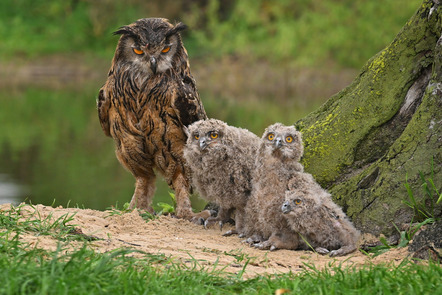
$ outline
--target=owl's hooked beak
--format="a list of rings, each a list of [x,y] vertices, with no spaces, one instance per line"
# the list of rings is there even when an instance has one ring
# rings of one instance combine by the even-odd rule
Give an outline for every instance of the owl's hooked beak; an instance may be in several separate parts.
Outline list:
[[[156,75],[157,67],[157,61],[155,57],[151,57],[150,60],[150,67],[154,75],[155,73]]]
[[[288,201],[285,201],[282,206],[281,209],[284,214],[288,214],[291,210],[291,207]]]
[[[206,138],[202,137],[199,141],[199,145],[201,150],[204,150],[208,145],[207,140],[206,142]]]
[[[283,141],[281,137],[277,137],[274,142],[274,144],[276,148],[280,148],[282,145]]]

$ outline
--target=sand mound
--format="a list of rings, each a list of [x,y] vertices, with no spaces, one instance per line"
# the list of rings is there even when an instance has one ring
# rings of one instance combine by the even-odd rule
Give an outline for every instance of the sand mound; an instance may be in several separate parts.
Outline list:
[[[237,236],[223,237],[219,228],[204,229],[203,226],[198,226],[187,221],[166,216],[147,222],[135,211],[118,215],[111,211],[99,211],[87,209],[52,207],[40,205],[32,206],[26,205],[21,208],[23,218],[51,219],[55,221],[59,218],[73,217],[69,224],[74,225],[78,234],[83,234],[91,238],[91,247],[96,251],[102,253],[120,248],[130,248],[153,254],[163,254],[183,263],[191,265],[195,258],[202,267],[209,267],[224,268],[226,272],[236,273],[240,272],[248,260],[244,275],[245,279],[260,274],[271,274],[302,271],[306,268],[305,264],[313,265],[318,269],[331,265],[356,266],[383,263],[389,263],[398,264],[409,255],[407,248],[392,249],[387,252],[373,258],[358,251],[343,257],[332,258],[320,255],[310,251],[300,251],[280,250],[272,252],[254,249],[243,243]],[[20,236],[22,241],[30,244],[30,246],[50,250],[55,250],[60,241],[49,235],[37,235],[33,233],[24,233]],[[81,246],[82,242],[70,242],[66,247],[73,249]],[[5,211],[10,210],[11,204],[0,205],[0,210]],[[364,234],[363,241],[374,238]],[[231,228],[224,226],[223,232]]]

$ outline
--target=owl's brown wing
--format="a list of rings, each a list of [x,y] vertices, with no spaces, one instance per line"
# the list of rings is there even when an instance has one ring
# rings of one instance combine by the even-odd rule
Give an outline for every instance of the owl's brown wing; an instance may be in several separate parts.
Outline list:
[[[203,119],[208,119],[197,91],[194,80],[191,76],[185,75],[180,86],[180,90],[176,92],[176,96],[173,103],[173,107],[181,124],[187,127],[194,122]]]
[[[99,119],[102,128],[104,132],[107,136],[110,136],[110,131],[109,114],[108,114],[110,106],[110,99],[105,91],[105,86],[104,86],[100,89],[97,102],[97,107]]]

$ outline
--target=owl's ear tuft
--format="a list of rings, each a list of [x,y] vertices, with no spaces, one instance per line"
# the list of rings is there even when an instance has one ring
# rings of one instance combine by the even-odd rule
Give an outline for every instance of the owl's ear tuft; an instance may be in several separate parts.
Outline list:
[[[181,22],[178,23],[166,33],[166,37],[168,37],[177,33],[186,29],[187,29],[187,26]]]
[[[112,35],[119,35],[128,34],[132,34],[130,35],[134,34],[130,28],[131,27],[125,26],[121,27],[116,31],[112,33],[114,34]]]

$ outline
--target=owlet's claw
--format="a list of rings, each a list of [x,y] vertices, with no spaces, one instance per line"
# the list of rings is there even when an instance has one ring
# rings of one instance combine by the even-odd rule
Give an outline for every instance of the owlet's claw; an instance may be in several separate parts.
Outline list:
[[[204,228],[207,229],[208,229],[208,223],[209,225],[208,220],[205,220],[203,224]]]
[[[328,254],[329,252],[330,251],[322,247],[317,247],[315,250],[316,252],[322,255]]]
[[[230,230],[224,233],[223,236],[230,236],[238,233],[237,232],[237,231],[233,229],[234,230]]]

